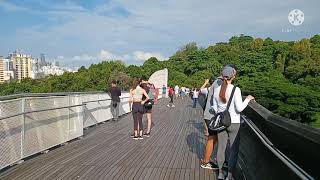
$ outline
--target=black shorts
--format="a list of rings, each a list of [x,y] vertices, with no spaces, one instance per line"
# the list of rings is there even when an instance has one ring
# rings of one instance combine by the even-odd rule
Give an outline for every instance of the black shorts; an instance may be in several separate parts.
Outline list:
[[[215,135],[216,137],[217,133],[216,131],[213,131],[208,128],[208,130],[209,136],[211,136]],[[209,126],[210,120],[205,119],[205,124],[206,122],[207,128]]]
[[[144,113],[152,113],[152,106],[147,106],[149,107],[144,106]]]

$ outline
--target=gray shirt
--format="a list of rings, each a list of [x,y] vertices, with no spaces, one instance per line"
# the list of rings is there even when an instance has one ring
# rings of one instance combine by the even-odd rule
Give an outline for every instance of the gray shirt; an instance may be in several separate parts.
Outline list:
[[[208,111],[210,110],[212,105],[213,105],[213,96],[215,88],[219,87],[222,83],[222,80],[219,78],[217,78],[212,85],[209,90],[207,98],[206,107],[204,113],[204,119],[210,120],[214,115],[215,114],[212,114]]]

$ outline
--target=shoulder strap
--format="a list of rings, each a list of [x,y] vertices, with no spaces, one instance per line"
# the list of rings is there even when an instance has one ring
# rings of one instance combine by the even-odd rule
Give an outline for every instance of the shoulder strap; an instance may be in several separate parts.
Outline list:
[[[234,86],[231,93],[227,106],[226,110],[229,110],[230,105],[233,98],[236,87],[237,86]]]

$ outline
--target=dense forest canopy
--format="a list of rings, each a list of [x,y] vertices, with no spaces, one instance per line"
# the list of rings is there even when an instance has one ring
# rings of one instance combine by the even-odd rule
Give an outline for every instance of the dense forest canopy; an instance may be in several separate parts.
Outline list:
[[[131,86],[134,79],[143,75],[149,77],[153,72],[167,67],[169,71],[169,86],[177,85],[191,87],[197,87],[201,86],[204,80],[213,76],[218,76],[222,67],[226,64],[233,64],[237,66],[238,70],[238,76],[235,83],[241,88],[244,95],[251,94],[255,96],[258,103],[259,103],[275,113],[298,121],[320,127],[320,35],[316,35],[309,39],[304,39],[294,42],[274,41],[270,38],[263,39],[242,35],[237,37],[233,37],[227,42],[218,43],[206,48],[200,48],[194,43],[190,43],[184,46],[166,61],[160,61],[153,57],[144,62],[142,66],[131,65],[127,66],[120,61],[104,61],[98,64],[93,64],[89,68],[81,67],[77,73],[65,73],[60,76],[52,76],[39,80],[24,79],[21,83],[15,82],[0,85],[0,94],[5,95],[28,92],[40,92],[89,91],[104,90],[111,80],[119,80],[121,88],[127,89]]]

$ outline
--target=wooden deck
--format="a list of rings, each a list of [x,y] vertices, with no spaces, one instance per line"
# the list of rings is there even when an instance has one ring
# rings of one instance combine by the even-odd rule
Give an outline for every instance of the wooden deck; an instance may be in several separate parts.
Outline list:
[[[199,160],[202,156],[205,143],[205,138],[203,135],[203,130],[202,109],[192,109],[190,97],[183,100],[180,99],[175,102],[176,108],[170,108],[166,107],[168,99],[161,100],[158,105],[154,106],[153,115],[153,119],[154,125],[151,133],[151,137],[146,137],[142,140],[134,140],[130,137],[133,127],[133,122],[131,114],[122,117],[119,122],[108,122],[86,130],[83,139],[74,141],[64,146],[59,147],[52,150],[46,154],[42,154],[32,158],[19,165],[10,168],[0,173],[0,179],[66,179],[129,179],[145,179],[160,180],[164,179],[181,180],[210,180],[215,179],[216,175],[214,171],[201,169]]]

